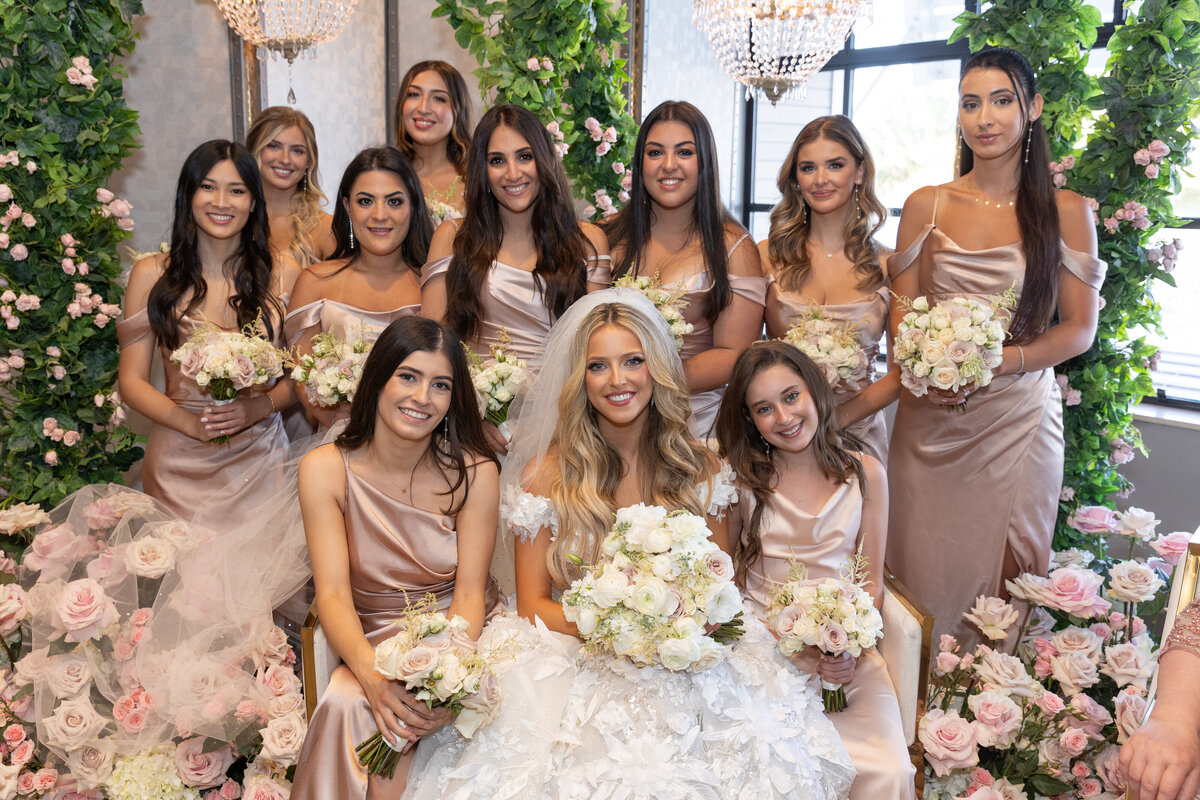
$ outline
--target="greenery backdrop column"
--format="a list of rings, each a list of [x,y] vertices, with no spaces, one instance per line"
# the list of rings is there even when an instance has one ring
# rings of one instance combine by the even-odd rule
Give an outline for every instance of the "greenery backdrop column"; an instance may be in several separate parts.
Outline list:
[[[119,244],[132,228],[129,203],[114,196],[105,185],[135,145],[137,118],[122,97],[123,70],[113,62],[134,46],[133,18],[143,10],[140,0],[0,0],[0,216],[0,419],[0,506],[26,502],[51,506],[85,483],[115,481],[140,456],[133,433],[119,425],[124,415],[115,388],[118,353],[115,328],[121,300]]]
[[[1170,197],[1177,192],[1196,137],[1195,119],[1200,112],[1200,9],[1196,0],[1144,0],[1116,30],[1107,45],[1108,59],[1101,78],[1089,78],[1083,70],[1101,20],[1098,10],[1078,0],[996,0],[979,14],[963,14],[952,41],[966,36],[973,51],[987,44],[1013,47],[1028,57],[1038,74],[1045,102],[1056,183],[1078,192],[1092,203],[1098,228],[1100,258],[1109,264],[1095,345],[1086,353],[1057,368],[1068,388],[1065,414],[1066,466],[1056,545],[1063,548],[1087,539],[1066,523],[1076,506],[1111,504],[1113,495],[1127,493],[1133,488],[1119,470],[1142,444],[1132,418],[1132,407],[1153,391],[1151,374],[1158,350],[1146,341],[1144,331],[1160,331],[1160,307],[1154,299],[1155,281],[1171,286],[1177,244],[1161,233],[1175,221]]]

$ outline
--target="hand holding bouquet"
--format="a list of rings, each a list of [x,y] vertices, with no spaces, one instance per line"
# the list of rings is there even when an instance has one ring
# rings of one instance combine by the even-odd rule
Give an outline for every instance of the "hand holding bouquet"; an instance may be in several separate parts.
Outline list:
[[[955,296],[931,306],[927,297],[921,296],[906,304],[910,310],[898,325],[895,347],[896,360],[900,367],[902,385],[919,398],[925,396],[931,388],[952,392],[967,388],[981,388],[991,383],[994,368],[1000,364],[1005,333],[1002,319],[1015,304],[1015,291],[1011,289],[990,301]]]
[[[455,726],[465,738],[470,738],[478,728],[492,721],[498,711],[501,695],[498,680],[474,642],[467,634],[467,622],[460,616],[447,617],[437,610],[436,598],[428,594],[423,601],[412,606],[396,624],[400,631],[376,647],[375,670],[386,678],[399,681],[420,700],[432,707],[447,707],[456,715]],[[370,773],[392,777],[401,754],[377,732],[356,747],[356,754]]]
[[[855,335],[853,326],[848,323],[840,325],[824,316],[818,308],[798,317],[782,338],[807,355],[819,366],[832,387],[842,387],[852,392],[859,392],[870,373],[871,363]]]
[[[511,438],[506,424],[511,406],[520,387],[527,381],[531,374],[526,362],[516,357],[505,349],[512,342],[507,333],[503,328],[499,335],[499,343],[491,347],[492,358],[483,361],[468,350],[470,369],[482,418],[498,426],[506,438]]]
[[[312,339],[312,352],[294,357],[294,366],[291,376],[294,381],[304,384],[308,397],[314,404],[325,407],[333,407],[345,402],[352,402],[365,362],[373,343],[364,334],[361,327],[344,338],[330,332],[318,334]]]
[[[575,581],[561,599],[565,617],[575,623],[586,646],[593,652],[609,652],[629,659],[638,666],[660,665],[670,670],[699,672],[721,663],[726,653],[723,645],[741,636],[741,597],[733,581],[732,559],[709,540],[710,533],[703,518],[684,511],[667,512],[663,507],[640,504],[617,510],[616,521],[603,546],[607,559],[589,569],[587,576]]]
[[[233,401],[241,390],[266,383],[283,375],[283,352],[268,342],[265,324],[260,317],[239,331],[224,331],[212,324],[201,325],[186,342],[171,354],[171,360],[180,365],[182,373],[208,391],[217,405],[223,405]],[[223,436],[212,440],[216,444],[228,443],[229,436]]]
[[[865,588],[865,559],[859,554],[850,560],[841,578],[807,579],[807,570],[803,564],[794,565],[788,582],[775,587],[771,596],[770,625],[779,636],[779,650],[788,657],[810,646],[827,655],[836,656],[848,653],[856,658],[866,649],[872,647],[882,636],[882,618]],[[822,694],[825,710],[830,712],[843,711],[847,706],[844,691],[840,684],[830,684],[822,680]]]
[[[631,289],[644,295],[650,300],[665,320],[672,335],[677,349],[682,349],[683,337],[693,332],[694,326],[685,320],[681,311],[689,304],[683,297],[684,292],[679,289],[668,289],[662,285],[657,273],[651,277],[641,276],[628,273],[612,283],[614,287]]]

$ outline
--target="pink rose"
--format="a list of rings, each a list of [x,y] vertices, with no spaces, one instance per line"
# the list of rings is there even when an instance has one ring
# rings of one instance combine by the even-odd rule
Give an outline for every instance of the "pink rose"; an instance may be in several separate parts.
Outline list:
[[[973,728],[978,746],[984,747],[995,747],[1006,748],[1011,745],[1020,727],[1022,716],[1020,707],[1001,690],[987,690],[969,697],[968,704],[975,717]]]
[[[129,217],[123,217],[118,219],[117,224],[118,228],[124,231],[133,231],[135,227],[135,221]]]
[[[626,173],[626,168],[624,164],[618,161],[616,161],[612,164],[612,168],[615,174],[622,175]]]
[[[1061,697],[1049,691],[1045,691],[1042,695],[1035,700],[1036,706],[1048,717],[1053,717],[1064,710],[1065,704]]]
[[[1110,611],[1111,603],[1099,596],[1099,591],[1103,581],[1102,577],[1094,572],[1076,567],[1065,567],[1053,571],[1049,574],[1045,588],[1043,602],[1046,606],[1063,611],[1073,616],[1084,618],[1091,618]]]
[[[118,614],[114,604],[97,581],[89,578],[84,578],[69,582],[64,589],[55,610],[62,629],[67,632],[67,638],[76,642],[83,642],[94,638],[105,628],[117,620]]]
[[[1076,164],[1076,156],[1069,155],[1064,157],[1061,161],[1063,167],[1068,170],[1072,169]]]
[[[9,252],[14,261],[24,261],[28,256],[28,248],[23,244],[17,244],[12,246]]]
[[[958,644],[956,638],[949,634],[941,634],[939,641],[939,652],[951,652],[957,648]]]
[[[396,665],[396,679],[408,682],[417,682],[429,676],[437,666],[440,652],[434,648],[422,645],[417,645],[406,652],[400,657]]]
[[[1117,727],[1117,743],[1123,743],[1141,726],[1145,715],[1147,703],[1146,698],[1134,687],[1128,686],[1114,697],[1115,719]]]
[[[52,656],[45,662],[44,681],[55,697],[59,699],[69,699],[80,695],[90,690],[93,676],[88,658],[77,650]]]
[[[1126,602],[1134,603],[1151,601],[1165,583],[1152,568],[1138,561],[1126,561],[1117,564],[1110,568],[1108,594],[1115,599]]]
[[[34,740],[28,739],[13,749],[11,756],[12,763],[16,765],[24,765],[32,758],[35,747]]]
[[[1144,170],[1146,177],[1152,179],[1156,179],[1159,175],[1159,167],[1156,163],[1145,166]]]
[[[40,793],[44,794],[53,789],[58,779],[58,772],[53,769],[43,768],[36,773],[34,777],[34,791]]]
[[[256,775],[247,779],[244,784],[242,797],[246,800],[288,800],[290,793],[290,787],[285,787],[276,782],[266,775]]]
[[[826,654],[835,655],[846,651],[849,645],[848,636],[845,630],[840,624],[827,620],[819,625],[818,630],[817,647]]]
[[[63,437],[63,443],[67,446],[74,446],[78,444],[81,439],[81,435],[75,430],[65,431]]]
[[[306,736],[307,726],[299,711],[292,711],[282,716],[272,719],[262,731],[263,741],[262,756],[283,766],[289,766],[295,763]]]
[[[1075,727],[1069,727],[1059,736],[1059,741],[1064,753],[1073,758],[1079,756],[1087,747],[1090,741],[1090,738],[1087,732]]]
[[[105,188],[98,188],[96,191],[96,198],[99,203],[106,204],[112,201],[116,197],[112,192]]]
[[[1120,746],[1111,744],[1098,754],[1093,762],[1096,774],[1110,793],[1117,794],[1124,792],[1126,785],[1125,778],[1119,764]]]
[[[1096,634],[1090,630],[1074,626],[1070,626],[1055,633],[1050,640],[1050,644],[1057,654],[1072,652],[1083,652],[1091,661],[1098,661],[1103,643],[1102,639]]]
[[[1096,663],[1091,660],[1086,653],[1077,651],[1059,655],[1050,659],[1051,673],[1054,679],[1058,680],[1065,695],[1074,695],[1086,688],[1095,685],[1099,680],[1099,675]]]
[[[26,592],[18,585],[13,583],[0,585],[0,635],[7,636],[17,630],[26,615]]]
[[[1149,680],[1153,675],[1155,668],[1155,661],[1151,656],[1131,641],[1104,648],[1105,657],[1099,671],[1112,678],[1118,687],[1133,686],[1145,692]]]
[[[100,796],[89,791],[102,785],[111,775],[114,757],[110,750],[88,745],[68,753],[67,762],[70,776],[77,781],[76,792],[72,795],[82,800]],[[86,796],[78,792],[89,792]],[[67,795],[61,800],[67,800]]]
[[[1100,738],[1100,734],[1103,728],[1113,722],[1113,718],[1110,712],[1085,693],[1081,692],[1072,697],[1071,707],[1078,715],[1082,715],[1083,719],[1072,723],[1084,730],[1095,738]]]
[[[972,792],[970,785],[968,788],[968,793],[963,800],[1004,800],[1003,795],[997,790],[991,786],[981,785],[976,788]]]
[[[1152,160],[1151,154],[1148,149],[1139,149],[1134,153],[1133,157],[1134,163],[1140,166],[1145,166],[1150,164]]]
[[[1042,689],[1027,673],[1023,664],[1018,658],[980,645],[976,652],[981,654],[974,666],[977,675],[987,688],[998,689],[1011,696],[1032,698],[1041,693]],[[968,659],[963,658],[963,667]]]
[[[96,737],[106,724],[106,720],[96,712],[87,696],[83,695],[60,703],[52,715],[42,720],[40,729],[45,743],[69,751],[80,748]]]
[[[1171,148],[1161,140],[1155,138],[1148,146],[1147,150],[1150,156],[1155,160],[1160,160],[1164,158],[1171,152]]]
[[[1102,791],[1102,787],[1099,780],[1095,778],[1086,778],[1078,783],[1078,797],[1083,798],[1089,798],[1098,796]]]
[[[927,712],[921,721],[919,728],[919,738],[925,748],[926,758],[938,776],[946,776],[953,770],[976,766],[978,762],[978,751],[974,731],[970,724],[954,711],[947,712],[936,708]]]
[[[27,796],[34,793],[35,789],[35,777],[32,771],[24,770],[19,773],[16,783],[16,793],[23,796]]]
[[[15,747],[27,739],[27,733],[23,725],[12,723],[4,730],[3,735],[4,742],[10,747]]]
[[[226,772],[234,760],[231,748],[226,746],[204,753],[205,737],[197,736],[180,742],[175,752],[174,759],[178,775],[185,785],[203,788],[215,786],[223,782]]]
[[[1115,511],[1103,506],[1079,506],[1068,516],[1067,525],[1081,533],[1098,535],[1112,533],[1117,527],[1117,515]]]
[[[56,571],[71,567],[71,563],[80,551],[81,541],[69,524],[64,524],[44,529],[34,537],[22,561],[22,566],[35,571],[43,571],[50,567]]]
[[[25,166],[26,169],[29,174],[34,174],[38,168],[35,162],[31,160],[27,160]]]
[[[1111,233],[1117,230],[1119,222],[1116,218],[1110,217],[1103,220],[1103,224],[1107,232]]]
[[[1166,561],[1173,566],[1178,565],[1183,556],[1187,551],[1191,533],[1181,531],[1163,535],[1150,542],[1150,546]]]
[[[958,656],[953,653],[947,652],[942,652],[937,655],[935,671],[939,675],[945,675],[954,670],[959,666],[960,660]]]
[[[0,184],[0,202],[10,202],[13,196],[11,189],[7,184]]]
[[[993,641],[1007,638],[1007,629],[1015,623],[1019,613],[1008,603],[999,598],[980,595],[971,611],[963,615],[966,620],[976,625],[988,639]]]

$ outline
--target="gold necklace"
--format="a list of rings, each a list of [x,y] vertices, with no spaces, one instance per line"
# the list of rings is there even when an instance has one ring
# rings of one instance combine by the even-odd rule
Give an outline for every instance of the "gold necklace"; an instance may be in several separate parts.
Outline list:
[[[829,259],[834,258],[836,252],[844,252],[845,247],[844,244],[840,250],[830,251],[826,250],[824,246],[819,242],[813,239],[808,240],[820,250]]]

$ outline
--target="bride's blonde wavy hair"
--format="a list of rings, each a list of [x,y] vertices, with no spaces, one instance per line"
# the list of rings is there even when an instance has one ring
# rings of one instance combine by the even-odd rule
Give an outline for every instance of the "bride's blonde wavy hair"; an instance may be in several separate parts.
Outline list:
[[[547,553],[547,565],[555,586],[565,587],[580,574],[571,557],[591,565],[601,560],[601,546],[614,520],[615,494],[623,474],[621,457],[600,433],[597,413],[588,400],[585,385],[588,346],[592,335],[609,324],[626,328],[639,340],[654,387],[637,458],[644,502],[704,515],[696,487],[710,478],[718,466],[714,455],[689,431],[690,404],[685,377],[677,354],[669,349],[669,337],[658,336],[650,326],[662,324],[621,303],[608,303],[596,307],[583,320],[571,345],[571,370],[558,398],[559,417],[552,442],[557,469],[551,482],[550,498],[560,523],[558,533]]]
[[[778,174],[777,182],[782,198],[770,214],[768,253],[776,279],[784,291],[799,291],[812,268],[807,247],[810,233],[810,213],[795,177],[801,147],[822,138],[844,146],[855,162],[855,168],[862,167],[863,175],[857,194],[857,201],[847,205],[844,232],[847,254],[859,279],[856,287],[862,291],[872,291],[885,283],[876,244],[872,238],[885,222],[888,212],[875,194],[875,166],[869,150],[854,124],[844,115],[830,115],[811,120],[798,134]]]

